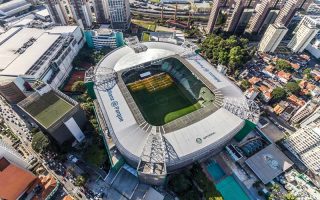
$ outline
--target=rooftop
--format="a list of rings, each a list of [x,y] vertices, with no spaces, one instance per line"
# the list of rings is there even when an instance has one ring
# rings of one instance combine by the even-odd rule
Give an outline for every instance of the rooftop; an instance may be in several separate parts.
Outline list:
[[[35,176],[30,172],[15,165],[8,162],[5,158],[1,158],[0,161],[0,199],[6,199],[10,200],[13,199],[17,199],[32,185],[34,181],[36,181],[37,177]]]
[[[0,75],[9,75],[14,76],[23,75],[27,73],[55,42],[59,39],[62,34],[67,34],[74,31],[78,27],[74,26],[61,26],[57,27],[53,27],[52,29],[45,30],[45,29],[13,27],[6,32],[0,35]]]
[[[264,184],[266,184],[270,182],[275,178],[288,169],[293,165],[293,162],[278,149],[275,145],[271,144],[249,158],[244,162],[248,165]]]
[[[73,108],[73,105],[68,102],[53,91],[50,91],[40,96],[33,98],[35,97],[30,97],[30,96],[23,101],[25,102],[29,102],[21,106],[24,110],[41,124],[45,127],[49,127],[55,122],[62,117],[67,113]]]

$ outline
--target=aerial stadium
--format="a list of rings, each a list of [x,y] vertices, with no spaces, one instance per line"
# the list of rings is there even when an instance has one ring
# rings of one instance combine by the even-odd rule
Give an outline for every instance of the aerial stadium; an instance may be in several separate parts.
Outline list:
[[[95,98],[95,109],[101,129],[104,136],[112,166],[122,159],[136,169],[140,180],[152,184],[161,184],[165,179],[167,174],[220,151],[244,126],[247,120],[256,123],[259,117],[259,109],[255,103],[246,99],[239,88],[232,83],[229,79],[220,73],[209,63],[195,52],[196,46],[189,44],[178,45],[160,42],[152,42],[140,43],[132,38],[126,45],[115,50],[106,55],[94,69],[89,70],[86,74],[86,85],[91,84]]]

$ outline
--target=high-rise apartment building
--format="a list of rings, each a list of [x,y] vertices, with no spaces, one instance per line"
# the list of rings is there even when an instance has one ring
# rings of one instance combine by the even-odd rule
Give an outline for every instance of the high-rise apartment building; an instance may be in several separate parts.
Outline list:
[[[270,22],[273,23],[273,17],[271,16],[275,10],[281,6],[285,2],[278,0],[263,0],[265,1],[260,1],[255,8],[254,14],[253,15],[250,20],[246,29],[247,34],[248,33],[255,34],[259,32],[264,24],[266,23],[269,24]]]
[[[107,4],[107,0],[94,0],[94,10],[96,18],[97,23],[106,23],[108,21],[109,17],[109,13]]]
[[[125,30],[129,28],[130,22],[130,9],[129,0],[107,0],[107,3],[109,12],[109,16],[112,28],[114,29],[121,30]]]
[[[298,25],[295,30],[295,34],[288,44],[288,47],[294,52],[302,52],[310,42],[315,36],[318,33],[319,29],[317,26],[318,21],[317,17],[314,18],[310,16],[305,16]]]
[[[267,29],[263,36],[259,45],[258,51],[263,52],[274,52],[274,51],[277,47],[287,32],[288,30],[286,27],[280,24],[270,24]]]
[[[64,6],[60,0],[46,0],[46,4],[45,5],[49,12],[52,20],[54,23],[63,25],[67,25],[69,20],[67,14],[67,12]]]
[[[315,121],[300,129],[294,133],[290,135],[286,142],[288,149],[298,157],[312,172],[316,173],[316,174],[320,172],[320,126],[319,121]]]
[[[302,107],[292,116],[291,121],[293,123],[298,123],[303,120],[315,111],[316,107],[318,106],[317,104],[310,101],[308,102]]]
[[[304,9],[306,10],[312,2],[312,0],[288,0],[280,10],[280,11],[275,21],[275,23],[278,23],[283,24],[286,26],[289,24],[296,11],[300,9]]]
[[[73,14],[74,19],[80,27],[85,28],[89,28],[93,25],[92,24],[93,21],[92,14],[89,3],[87,0],[70,0],[71,9]]]
[[[320,107],[318,107],[313,113],[306,118],[300,123],[301,127],[304,127],[312,123],[318,122],[319,121],[320,123]]]
[[[213,0],[212,8],[211,11],[208,22],[206,29],[207,34],[208,33],[211,33],[213,30],[216,23],[218,17],[221,11],[222,7],[224,7],[226,3],[226,0]]]

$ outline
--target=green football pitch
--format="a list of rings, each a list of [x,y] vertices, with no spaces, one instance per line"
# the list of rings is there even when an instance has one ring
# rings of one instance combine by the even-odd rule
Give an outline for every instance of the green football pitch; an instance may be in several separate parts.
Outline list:
[[[146,121],[152,125],[158,126],[163,125],[180,117],[187,114],[192,112],[200,108],[200,106],[194,98],[186,96],[188,92],[181,86],[180,87],[176,84],[174,84],[169,87],[153,92],[149,92],[145,89],[134,92],[130,92]]]

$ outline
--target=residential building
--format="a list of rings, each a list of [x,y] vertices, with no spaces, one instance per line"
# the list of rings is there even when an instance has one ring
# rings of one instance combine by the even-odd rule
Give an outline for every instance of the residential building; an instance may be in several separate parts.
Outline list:
[[[255,85],[257,83],[261,81],[261,78],[257,77],[252,77],[248,80],[251,85]]]
[[[297,111],[292,117],[291,120],[291,122],[296,124],[297,123],[298,123],[304,119],[308,116],[312,114],[315,110],[318,105],[310,101],[308,102],[298,110]]]
[[[297,27],[295,33],[295,34],[288,44],[288,47],[294,52],[300,52],[304,51],[304,50],[310,42],[316,35],[318,33],[319,29],[317,26],[317,19],[309,16],[305,16],[301,21]]]
[[[312,0],[288,0],[280,10],[280,11],[274,23],[277,23],[282,24],[286,26],[289,24],[292,18],[295,14],[297,10],[305,9],[306,10],[312,2]]]
[[[244,0],[234,0],[229,2],[227,13],[227,19],[223,29],[224,29],[224,31],[233,33],[236,32],[240,33],[243,32],[252,15],[254,10],[253,7],[255,7],[258,1]]]
[[[107,3],[109,12],[109,16],[112,28],[118,30],[125,30],[129,28],[130,24],[130,20],[131,18],[130,13],[130,9],[129,0],[107,0]]]
[[[264,85],[262,85],[259,87],[260,93],[261,91],[260,96],[265,103],[266,101],[266,103],[270,101],[272,97],[272,94],[271,94],[273,90],[273,89],[270,88]]]
[[[320,58],[320,39],[317,35],[316,38],[312,41],[310,42],[312,43],[307,44],[306,49],[307,51],[315,57],[318,58]]]
[[[244,94],[249,100],[253,100],[258,96],[259,92],[259,91],[258,89],[254,87],[250,87],[250,88],[246,90]]]
[[[89,4],[90,3],[85,0],[70,0],[71,9],[74,19],[81,28],[88,29],[92,26],[93,19],[91,9]]]
[[[218,17],[221,13],[221,9],[225,6],[226,2],[226,0],[213,0],[212,4],[212,8],[210,14],[208,22],[206,29],[207,34],[208,33],[212,33]]]
[[[89,47],[98,49],[105,48],[115,48],[120,47],[123,45],[124,45],[123,33],[118,31],[115,31],[111,29],[105,28],[101,28],[96,30],[91,30],[85,31],[86,41]]]
[[[66,142],[73,141],[82,142],[85,137],[82,130],[84,129],[86,122],[86,118],[84,112],[80,107],[79,103],[69,97],[61,92],[52,88],[48,85],[42,88],[41,90],[30,95],[25,99],[18,103],[18,107],[27,115],[33,119],[44,132],[49,134],[53,138],[61,145]],[[48,115],[49,112],[51,116],[50,119],[44,115]]]
[[[306,103],[305,101],[299,98],[295,95],[291,94],[293,95],[290,95],[287,99],[288,101],[297,106],[300,107],[304,106]]]
[[[263,52],[274,52],[277,47],[287,32],[288,30],[286,27],[280,24],[270,24],[263,36],[259,45],[258,51]]]
[[[104,23],[108,22],[109,17],[109,13],[108,9],[107,0],[95,0],[93,1],[94,5],[94,10],[97,24],[98,23]]]
[[[271,65],[269,65],[265,67],[262,71],[263,73],[271,77],[272,78],[276,77],[275,76],[274,72],[275,68],[275,66]]]
[[[293,76],[289,73],[285,72],[282,70],[277,73],[277,77],[279,80],[280,81],[283,83],[287,83],[291,78]]]
[[[9,162],[14,163],[14,164],[26,169],[29,165],[25,159],[11,146],[3,141],[4,140],[0,140],[0,158],[5,157]]]
[[[71,62],[85,42],[81,29],[76,26],[57,26],[48,29],[38,28],[13,27],[1,35],[0,48],[0,55],[7,55],[0,61],[0,93],[10,102],[15,103],[21,100],[32,88],[29,86],[36,81],[40,80],[48,84],[54,88],[58,88],[68,76],[72,68]],[[31,84],[24,83],[26,82]]]
[[[57,24],[64,25],[68,25],[69,21],[66,8],[61,0],[46,0],[46,4],[45,5],[50,14],[50,16],[53,22]]]
[[[306,126],[301,128],[294,133],[290,135],[286,141],[287,146],[289,150],[297,156],[313,173],[318,174],[319,174],[320,170],[320,156],[319,158],[320,150],[320,127],[319,120],[315,121],[314,121]]]
[[[17,199],[26,199],[26,193],[35,183],[37,179],[37,177],[30,172],[24,169],[19,166],[9,162],[5,157],[1,157],[3,158],[0,158],[0,199],[14,200]]]
[[[263,24],[263,23],[267,18],[268,14],[269,14],[271,9],[276,7],[278,1],[274,0],[263,0],[265,1],[260,1],[255,8],[255,11],[248,24],[248,27],[246,28],[246,32],[253,34],[258,33],[260,30]]]
[[[310,124],[316,122],[317,124],[320,120],[320,107],[318,107],[313,113],[306,118],[300,123],[301,127],[304,127]]]

